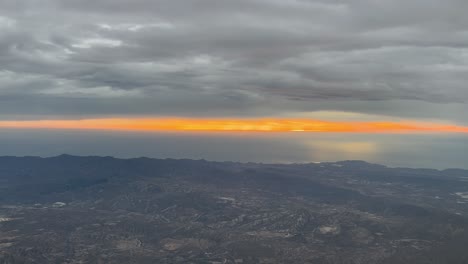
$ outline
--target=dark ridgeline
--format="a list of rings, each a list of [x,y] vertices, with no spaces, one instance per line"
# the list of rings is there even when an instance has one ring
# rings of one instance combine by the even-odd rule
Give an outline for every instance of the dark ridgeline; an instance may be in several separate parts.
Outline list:
[[[468,253],[464,247],[468,242],[468,171],[452,169],[443,171],[423,169],[391,168],[359,161],[348,161],[329,163],[287,165],[142,158],[128,159],[117,159],[110,157],[81,157],[62,155],[54,158],[21,157],[0,157],[0,263],[107,263],[383,263],[468,263]]]

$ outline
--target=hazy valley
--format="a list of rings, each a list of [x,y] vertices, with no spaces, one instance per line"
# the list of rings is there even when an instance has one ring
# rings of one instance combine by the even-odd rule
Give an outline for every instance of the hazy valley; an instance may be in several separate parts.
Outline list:
[[[468,241],[468,171],[393,168],[356,161],[286,165],[141,158],[133,159],[117,159],[109,157],[79,157],[64,155],[52,158],[22,157],[0,157],[0,263],[338,263],[466,263],[468,255],[464,247]]]

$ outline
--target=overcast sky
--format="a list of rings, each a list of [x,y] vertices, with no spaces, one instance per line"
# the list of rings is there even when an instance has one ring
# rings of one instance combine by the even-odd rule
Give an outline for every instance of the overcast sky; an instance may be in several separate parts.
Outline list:
[[[290,117],[345,121],[389,121],[410,120],[468,125],[468,0],[143,0],[0,0],[0,121],[55,119],[158,117],[237,118]],[[468,159],[464,151],[468,137],[464,135],[305,135],[203,135],[175,134],[155,135],[83,132],[16,130],[0,129],[0,155],[54,155],[64,153],[87,155],[141,156],[277,162],[298,162],[322,160],[361,159],[398,166],[466,167]]]
[[[314,116],[313,111],[341,111],[401,118],[436,119],[467,124],[468,76],[468,2],[464,0],[277,0],[166,0],[1,0],[0,8],[0,119],[31,119],[109,116],[236,116],[240,117],[263,116]]]

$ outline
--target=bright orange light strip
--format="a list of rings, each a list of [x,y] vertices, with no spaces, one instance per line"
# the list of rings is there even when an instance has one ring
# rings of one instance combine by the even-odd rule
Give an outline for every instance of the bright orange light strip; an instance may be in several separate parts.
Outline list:
[[[270,118],[248,119],[201,119],[179,118],[155,118],[151,119],[131,118],[116,118],[112,119],[95,119],[73,120],[47,120],[25,121],[0,121],[0,128],[57,129],[109,130],[136,131],[198,131],[225,132],[229,131],[258,132],[336,132],[359,133],[413,133],[434,132],[457,133],[468,133],[468,127],[463,126],[433,123],[426,123],[406,121],[407,122],[340,122],[305,119],[278,119]]]

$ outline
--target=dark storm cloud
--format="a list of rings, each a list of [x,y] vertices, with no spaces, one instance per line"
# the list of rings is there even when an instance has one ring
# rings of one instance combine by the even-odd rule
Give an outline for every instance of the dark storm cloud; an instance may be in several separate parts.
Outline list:
[[[342,1],[338,0],[189,0],[185,1],[113,0],[44,0],[0,1],[0,112],[3,118],[21,115],[155,115],[272,115],[296,111],[337,110],[363,112],[406,117],[428,117],[417,108],[426,109],[429,103],[445,119],[459,119],[453,115],[461,109],[468,110],[465,105],[468,99],[468,18],[465,14],[468,2],[460,0],[373,1],[369,0]],[[396,101],[395,108],[374,109],[375,100],[387,106]],[[356,102],[363,102],[362,108],[356,109]]]

